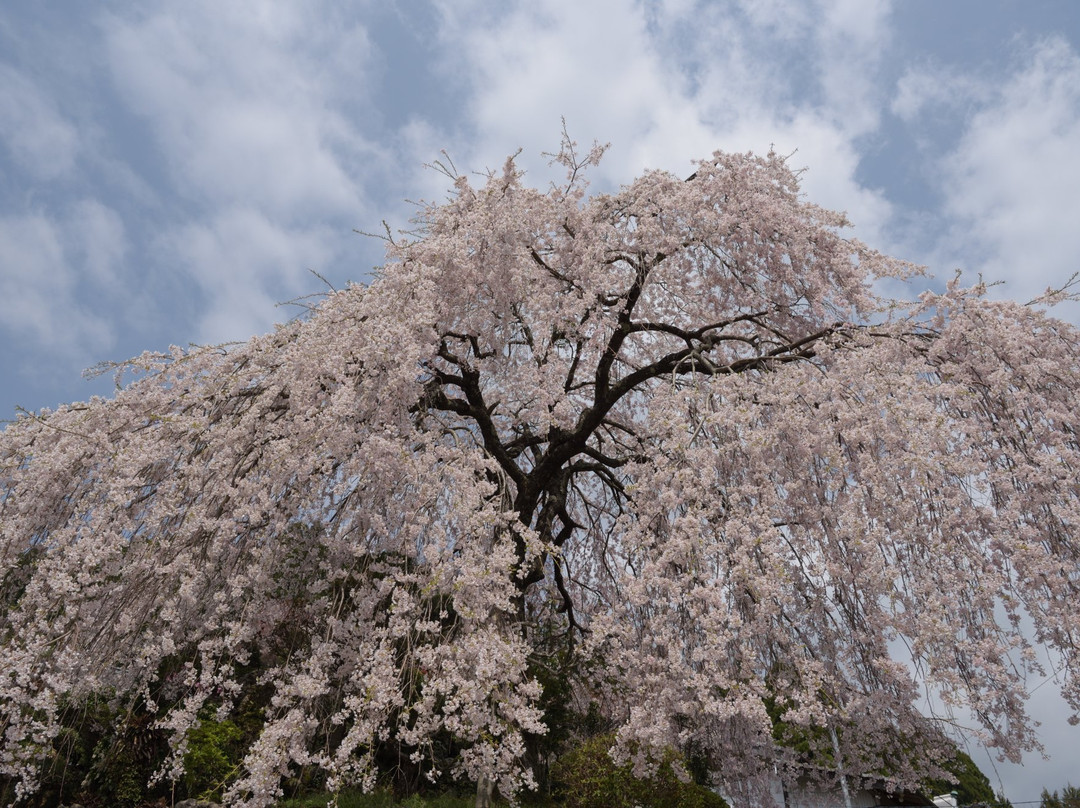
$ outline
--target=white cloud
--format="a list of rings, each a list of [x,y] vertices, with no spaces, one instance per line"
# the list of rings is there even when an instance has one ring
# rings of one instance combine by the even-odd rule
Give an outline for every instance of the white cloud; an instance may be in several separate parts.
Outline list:
[[[878,126],[880,114],[880,90],[875,74],[881,54],[890,38],[887,22],[891,9],[891,0],[826,0],[821,9],[819,23],[814,27],[825,107],[831,120],[847,133],[854,135],[874,130]]]
[[[270,329],[275,321],[281,321],[296,312],[283,313],[276,308],[276,304],[311,287],[307,268],[318,270],[344,249],[343,236],[326,226],[286,227],[275,223],[253,207],[222,210],[213,219],[176,228],[161,236],[157,255],[192,278],[203,290],[194,340],[211,344],[244,339]]]
[[[138,19],[108,18],[104,24],[113,79],[136,112],[146,117],[180,189],[197,202],[228,206],[256,199],[260,207],[282,220],[334,215],[361,207],[363,197],[356,166],[378,153],[343,113],[352,96],[362,96],[363,73],[370,49],[365,30],[327,9],[310,10],[302,3],[198,3],[178,5]]]
[[[956,150],[943,161],[948,214],[956,220],[952,235],[960,247],[959,258],[967,268],[981,270],[988,279],[1007,281],[1002,293],[1018,298],[1032,298],[1049,286],[1059,285],[1080,269],[1080,195],[1080,156],[1076,155],[1080,138],[1080,57],[1064,40],[1054,38],[1035,46],[1025,64],[1003,85],[989,103],[972,118]]]
[[[8,66],[0,64],[0,138],[8,148],[14,160],[38,180],[52,180],[70,171],[74,164],[79,145],[78,135],[72,124],[63,117],[49,97],[33,82],[22,73]]]
[[[605,185],[627,182],[647,167],[689,174],[691,160],[708,156],[715,149],[789,152],[799,149],[794,164],[809,167],[805,188],[816,202],[850,211],[864,239],[874,240],[890,213],[883,195],[861,187],[854,176],[860,157],[854,141],[877,125],[880,105],[870,82],[887,37],[888,4],[825,0],[811,8],[743,2],[666,4],[659,12],[627,0],[606,0],[584,5],[566,0],[543,0],[504,7],[497,13],[444,1],[441,7],[447,56],[471,85],[468,140],[455,146],[455,158],[471,167],[495,167],[515,147],[523,147],[522,163],[533,172],[533,181],[547,176],[539,152],[557,147],[559,118],[565,115],[571,134],[584,141],[611,141],[612,148],[598,176]],[[801,70],[792,70],[790,54],[799,54]]]
[[[178,212],[150,241],[151,286],[177,290],[167,315],[186,338],[208,343],[244,339],[293,314],[276,308],[277,302],[313,288],[308,267],[327,273],[327,264],[356,251],[351,227],[379,221],[370,198],[381,196],[380,182],[391,169],[393,144],[377,145],[365,135],[366,73],[371,70],[374,49],[362,20],[362,6],[300,2],[262,3],[255,0],[224,4],[201,0],[136,14],[105,16],[101,22],[112,80],[131,110],[146,121],[171,182],[161,200]],[[195,311],[191,334],[182,319]]]
[[[897,83],[896,92],[890,104],[890,112],[910,124],[916,123],[921,116],[932,108],[944,107],[963,111],[976,104],[988,102],[993,91],[987,82],[966,74],[952,71],[939,65],[908,67]]]
[[[91,274],[105,271],[101,261],[121,248],[117,242],[123,235],[94,226],[77,233],[82,212],[77,212],[74,220],[58,223],[41,214],[0,217],[0,325],[23,350],[43,349],[55,356],[84,357],[111,345],[114,335],[109,323],[91,306],[84,303],[80,279],[86,269]],[[98,225],[112,217],[107,211],[97,209]],[[73,261],[72,252],[84,254],[84,261]]]
[[[88,279],[101,289],[116,291],[126,279],[125,260],[127,256],[128,248],[124,224],[117,213],[97,200],[85,199],[74,206],[65,229],[65,242],[68,246],[68,251],[80,257],[82,270]]]
[[[443,6],[444,40],[458,60],[454,67],[472,84],[468,112],[471,139],[474,131],[479,139],[462,145],[470,152],[463,157],[474,167],[498,167],[507,154],[523,146],[523,163],[539,172],[545,163],[539,152],[558,149],[560,117],[565,116],[571,131],[586,140],[612,141],[618,147],[641,141],[658,128],[672,130],[681,123],[681,134],[701,126],[683,105],[680,75],[666,68],[647,37],[644,18],[633,4],[619,0],[584,5],[564,0],[518,5],[506,13],[484,16],[448,3]],[[683,154],[678,167],[687,168],[693,153]]]
[[[797,40],[812,26],[815,9],[809,4],[793,4],[784,0],[739,0],[734,4],[754,27],[767,31],[780,38],[788,40]],[[703,4],[699,3],[688,9],[692,14],[699,15]],[[726,17],[732,14],[731,3],[723,11]]]

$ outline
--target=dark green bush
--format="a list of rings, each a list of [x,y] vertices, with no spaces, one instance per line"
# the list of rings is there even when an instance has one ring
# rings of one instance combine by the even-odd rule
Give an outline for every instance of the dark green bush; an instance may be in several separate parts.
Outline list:
[[[148,780],[167,755],[167,741],[165,733],[157,727],[155,717],[145,711],[140,702],[128,707],[126,711],[122,707],[110,716],[110,707],[99,699],[94,704],[97,714],[91,727],[92,737],[96,737],[91,764],[82,784],[85,788],[84,797],[92,795],[105,804],[119,808],[134,808],[150,798],[163,795],[166,787],[162,784],[153,789],[148,789]]]
[[[727,808],[725,801],[718,795],[703,786],[690,782],[683,782],[675,775],[672,764],[682,765],[681,757],[673,751],[666,753],[656,774],[650,779],[634,778],[631,765],[616,766],[608,753],[614,742],[614,736],[609,734],[594,737],[583,742],[559,759],[552,768],[553,792],[560,803],[568,808],[679,808]]]
[[[956,791],[959,806],[976,804],[997,805],[997,800],[989,780],[968,755],[958,749],[956,756],[951,760],[941,764],[942,768],[952,776],[947,778],[930,780],[925,783],[922,790],[927,797],[931,797]]]
[[[235,776],[245,751],[244,734],[234,721],[227,718],[220,721],[214,719],[212,709],[203,714],[199,726],[190,733],[187,750],[184,756],[184,783],[187,794],[220,802],[223,787]]]

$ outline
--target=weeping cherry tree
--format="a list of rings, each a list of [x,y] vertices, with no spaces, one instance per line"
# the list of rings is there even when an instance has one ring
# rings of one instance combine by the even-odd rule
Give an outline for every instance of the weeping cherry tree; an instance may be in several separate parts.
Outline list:
[[[1064,702],[1080,710],[1077,645],[1080,638],[1079,331],[1044,312],[1063,292],[1024,306],[954,283],[904,302],[879,296],[918,271],[845,236],[846,218],[807,202],[784,158],[714,153],[688,180],[650,171],[614,194],[588,194],[584,176],[601,155],[563,144],[567,181],[543,191],[528,187],[513,160],[477,184],[458,176],[448,202],[424,208],[412,232],[388,237],[386,263],[372,282],[329,294],[308,316],[232,348],[206,347],[136,357],[115,396],[19,417],[0,433],[0,771],[30,794],[68,706],[97,694],[144,705],[173,749],[158,777],[180,778],[187,738],[208,703],[226,716],[239,691],[238,672],[257,659],[269,697],[263,726],[225,796],[232,805],[269,806],[300,767],[323,770],[330,787],[375,785],[380,749],[391,743],[433,776],[492,781],[509,796],[535,784],[527,747],[547,730],[538,666],[557,649],[579,704],[594,703],[617,732],[612,754],[647,775],[669,748],[694,751],[732,794],[764,773],[824,761],[848,777],[874,773],[898,788],[925,776],[955,722],[1009,757],[1038,746],[1025,695],[1054,665]],[[438,739],[452,741],[450,771],[436,770]]]

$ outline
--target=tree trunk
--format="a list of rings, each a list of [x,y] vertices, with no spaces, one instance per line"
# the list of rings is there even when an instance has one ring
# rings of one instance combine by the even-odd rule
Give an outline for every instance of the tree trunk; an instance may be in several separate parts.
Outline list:
[[[477,792],[475,804],[476,808],[491,808],[493,802],[494,782],[485,774],[481,774],[477,784]]]

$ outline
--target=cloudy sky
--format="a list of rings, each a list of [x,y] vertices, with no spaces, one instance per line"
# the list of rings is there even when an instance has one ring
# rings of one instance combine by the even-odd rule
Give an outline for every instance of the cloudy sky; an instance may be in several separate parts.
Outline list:
[[[460,169],[483,170],[522,148],[521,162],[539,184],[549,170],[542,152],[557,149],[562,117],[576,140],[612,143],[593,186],[612,189],[649,167],[689,174],[691,161],[717,149],[766,151],[772,146],[806,169],[804,190],[813,201],[847,211],[862,239],[949,277],[956,269],[1004,282],[995,293],[1028,300],[1080,270],[1080,5],[1074,0],[666,0],[452,0],[138,3],[100,2],[5,3],[0,12],[0,418],[109,391],[110,381],[85,382],[83,368],[170,345],[241,340],[299,311],[279,303],[322,288],[313,270],[336,286],[363,279],[381,260],[380,244],[353,231],[407,225],[411,200],[441,198],[446,179],[422,167],[446,150]],[[975,758],[1014,801],[1037,800],[1041,786],[1059,787],[1076,772],[1080,733],[1057,720],[1049,684],[1034,695],[1046,701],[1048,762],[1034,756],[1023,769]],[[1080,307],[1058,312],[1077,322]]]

